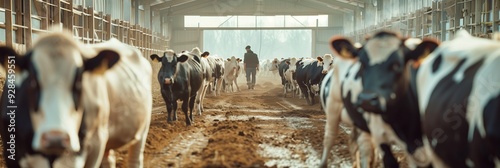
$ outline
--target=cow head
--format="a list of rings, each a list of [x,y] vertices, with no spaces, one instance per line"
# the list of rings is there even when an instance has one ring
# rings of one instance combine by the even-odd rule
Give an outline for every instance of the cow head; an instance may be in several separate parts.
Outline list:
[[[233,76],[235,76],[237,72],[238,65],[237,58],[234,56],[230,56],[232,57],[228,58],[228,60],[224,65],[226,73],[227,71],[226,75]]]
[[[269,70],[272,71],[277,70],[278,69],[279,61],[277,58],[274,58],[269,65],[270,65]]]
[[[331,54],[326,54],[322,57],[317,57],[318,62],[318,66],[322,66],[323,67],[322,74],[325,74],[332,68],[333,58]]]
[[[378,113],[386,112],[388,106],[392,106],[396,103],[396,99],[404,94],[408,86],[408,74],[406,65],[411,62],[417,62],[426,56],[438,46],[438,42],[428,39],[424,40],[414,48],[417,41],[402,38],[396,33],[388,31],[382,31],[377,33],[372,37],[367,40],[365,45],[356,52],[356,47],[344,38],[333,38],[331,42],[333,49],[342,57],[358,58],[362,66],[357,75],[362,79],[363,90],[358,96],[357,104],[366,111]]]
[[[150,57],[154,62],[158,62],[161,63],[161,67],[158,73],[158,79],[160,84],[164,84],[164,79],[173,77],[176,70],[178,59],[177,61],[177,56],[175,52],[172,50],[166,50],[163,55],[163,57],[161,57],[156,54],[151,55]]]
[[[296,67],[297,60],[296,58],[292,58],[288,61],[287,62],[287,63],[289,66],[288,70],[292,72],[293,73],[295,73],[297,66]]]
[[[78,152],[83,148],[81,143],[84,138],[86,127],[90,127],[87,122],[92,122],[84,120],[84,116],[101,113],[105,110],[109,110],[109,106],[102,106],[108,98],[91,97],[95,90],[102,90],[89,87],[89,83],[97,81],[104,83],[103,73],[117,63],[120,57],[117,52],[110,50],[97,51],[90,49],[86,49],[67,32],[56,32],[41,36],[34,44],[32,49],[28,50],[26,54],[22,55],[18,54],[8,47],[0,47],[0,60],[5,61],[8,55],[15,57],[17,88],[21,90],[27,90],[30,96],[25,98],[17,97],[15,99],[27,99],[28,104],[18,104],[21,106],[29,106],[29,114],[34,133],[31,147],[35,150],[50,155],[54,155],[58,156],[67,152],[71,153]],[[97,99],[100,101],[92,101]]]

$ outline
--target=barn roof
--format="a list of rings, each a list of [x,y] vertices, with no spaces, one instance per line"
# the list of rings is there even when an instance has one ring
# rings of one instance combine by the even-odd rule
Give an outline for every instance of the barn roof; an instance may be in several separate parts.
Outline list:
[[[156,10],[167,10],[170,15],[189,15],[212,16],[239,15],[316,15],[338,13],[351,13],[357,9],[363,8],[364,4],[363,0],[152,0],[151,7]]]

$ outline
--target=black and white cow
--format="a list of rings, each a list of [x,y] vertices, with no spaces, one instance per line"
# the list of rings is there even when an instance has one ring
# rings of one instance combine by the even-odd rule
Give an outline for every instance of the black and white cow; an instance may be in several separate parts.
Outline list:
[[[195,104],[197,108],[198,114],[201,115],[201,114],[204,110],[203,102],[207,92],[214,79],[213,76],[213,69],[215,69],[215,65],[213,68],[212,66],[209,62],[207,58],[208,57],[203,57],[201,56],[202,54],[199,48],[197,47],[196,47],[191,50],[190,54],[196,58],[193,59],[201,61],[199,62],[201,66],[203,81],[202,79],[201,87],[198,91],[197,96],[195,102]]]
[[[208,55],[207,60],[212,68],[212,75],[213,79],[211,83],[211,91],[212,91],[214,96],[220,95],[221,88],[223,83],[224,69],[224,59],[221,58],[217,56],[209,56]]]
[[[287,93],[290,92],[292,93],[292,97],[295,97],[296,93],[297,90],[298,92],[298,85],[295,76],[295,74],[297,66],[297,59],[295,58],[290,58],[287,62],[285,58],[285,64],[286,64],[288,68],[284,69],[283,70],[283,77],[281,77],[285,79],[284,93],[284,97],[286,97]]]
[[[390,149],[390,144],[395,144],[402,148],[407,153],[410,166],[425,166],[431,163],[423,147],[422,138],[422,133],[416,98],[414,96],[415,90],[409,86],[410,80],[414,75],[410,65],[419,63],[419,58],[423,58],[435,49],[439,43],[430,39],[423,40],[402,38],[396,33],[388,31],[380,31],[375,34],[358,50],[354,50],[355,46],[344,37],[334,37],[331,41],[332,48],[340,57],[355,60],[355,62],[349,64],[345,63],[335,64],[335,66],[344,66],[335,69],[324,83],[330,87],[325,87],[321,94],[327,112],[327,125],[325,129],[325,137],[324,156],[331,145],[331,137],[337,133],[339,120],[352,122],[352,124],[366,133],[371,142],[383,152],[383,162],[386,167],[399,167]],[[362,158],[363,165],[370,165],[370,158]],[[392,91],[376,92],[377,88],[384,88]],[[359,143],[361,153],[371,151],[362,148]],[[384,96],[373,96],[379,94]],[[328,113],[332,113],[330,118]],[[361,157],[371,157],[367,155]],[[334,103],[339,101],[343,103]]]
[[[201,67],[199,58],[188,52],[184,52],[177,56],[173,50],[166,50],[163,57],[159,57],[158,55],[154,54],[150,56],[152,60],[159,61],[162,65],[158,73],[158,80],[160,84],[162,96],[166,104],[168,113],[167,120],[169,122],[177,120],[177,100],[182,100],[182,111],[184,112],[186,120],[186,125],[190,125],[193,120],[192,115],[193,110],[198,91],[202,88],[203,72]],[[190,114],[188,117],[188,105]]]
[[[474,37],[462,30],[455,34],[455,39],[445,42],[426,59],[422,63],[418,70],[416,80],[411,83],[416,86],[419,108],[423,123],[424,145],[431,157],[433,165],[437,167],[500,167],[500,109],[499,105],[500,83],[500,42]]]
[[[366,111],[367,115],[378,116],[379,119],[374,118],[370,121],[379,120],[378,125],[374,125],[373,128],[385,127],[386,138],[391,134],[397,135],[397,139],[402,141],[412,158],[419,163],[423,157],[417,157],[423,143],[425,150],[425,158],[437,167],[500,167],[498,141],[500,133],[498,127],[498,97],[500,90],[498,83],[500,79],[498,75],[500,59],[500,43],[486,39],[472,37],[464,30],[457,32],[455,39],[444,43],[425,59],[420,59],[435,48],[436,42],[422,43],[412,52],[403,57],[392,54],[371,55],[359,58],[364,67],[360,74],[363,84],[363,91],[358,97],[357,105]],[[386,34],[385,38],[397,40],[394,35]],[[407,66],[415,61],[421,66]],[[419,141],[422,132],[423,141]],[[376,51],[378,46],[371,48]]]
[[[297,82],[301,91],[305,98],[308,104],[311,105],[315,104],[315,96],[319,90],[319,86],[322,80],[326,73],[330,70],[333,59],[332,55],[326,53],[324,57],[319,57],[316,59],[304,59],[298,62],[297,68],[295,73]]]
[[[286,81],[284,72],[285,73],[288,69],[289,67],[289,63],[286,63],[290,61],[290,59],[284,59],[280,61],[278,65],[278,72],[281,78],[282,85],[285,85]]]
[[[2,98],[2,139],[4,143],[4,155],[8,167],[100,167],[115,167],[113,150],[125,146],[130,146],[128,165],[132,167],[142,167],[144,146],[149,128],[152,104],[151,80],[152,70],[148,62],[136,48],[126,45],[115,39],[102,43],[85,46],[73,38],[71,33],[65,31],[45,34],[38,38],[31,49],[23,56],[19,56],[8,47],[0,47],[1,59],[6,66],[6,54],[17,57],[10,64],[16,66],[15,83],[6,83]],[[16,139],[16,150],[15,161],[10,159],[8,150],[10,137]],[[8,88],[15,85],[17,94],[15,103],[9,102]],[[11,120],[7,112],[12,110],[11,105],[17,106],[15,119]],[[9,132],[11,122],[15,120],[15,132]]]

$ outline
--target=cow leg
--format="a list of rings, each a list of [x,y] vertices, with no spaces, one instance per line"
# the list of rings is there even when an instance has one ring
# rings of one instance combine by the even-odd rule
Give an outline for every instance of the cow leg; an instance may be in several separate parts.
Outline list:
[[[192,99],[189,99],[189,110],[190,114],[189,119],[192,121],[190,122],[195,121],[193,119],[193,115],[194,101],[191,101],[194,99],[190,98]],[[196,97],[196,95],[195,95],[192,97]]]
[[[310,104],[308,105],[314,105],[315,103],[315,94],[312,88],[309,88],[309,94]]]
[[[104,128],[99,128],[94,135],[94,136],[91,137],[90,142],[93,142],[89,144],[90,146],[86,152],[89,152],[84,154],[81,156],[85,155],[87,159],[81,158],[87,161],[83,161],[85,165],[85,168],[92,168],[97,167],[102,163],[100,162],[104,162],[103,159],[106,160],[105,152],[106,144],[108,140],[109,136],[109,134],[107,126]]]
[[[202,85],[201,83],[201,87],[197,92],[197,96],[194,98],[196,103],[197,110],[199,115],[201,115],[203,109],[202,104],[202,100],[206,92],[207,88],[207,81],[203,80]]]
[[[167,122],[169,122],[169,123],[173,121],[172,118],[172,111],[173,113],[172,109],[173,111],[172,107],[173,108],[172,106],[175,104],[173,103],[171,104],[167,102]]]
[[[189,126],[191,125],[191,119],[188,114],[188,105],[193,104],[193,106],[190,107],[192,107],[191,110],[191,112],[193,107],[194,108],[194,101],[195,101],[193,97],[183,100],[182,107],[181,107],[183,112],[185,116],[186,125]],[[194,97],[196,97],[195,95]],[[190,113],[192,114],[192,112]]]
[[[116,159],[114,151],[111,149],[109,150],[104,152],[103,161],[102,159],[101,167],[104,168],[116,168]]]
[[[338,103],[328,103],[325,108],[326,118],[325,131],[323,145],[323,151],[321,160],[320,165],[320,167],[327,167],[328,162],[327,164],[329,154],[332,147],[334,143],[334,140],[336,136],[339,132],[339,127],[341,115],[342,105]]]
[[[173,111],[173,121],[177,121],[177,107],[178,105],[176,100],[172,105],[173,106],[172,111],[173,109],[172,113]]]
[[[217,79],[217,84],[216,88],[217,92],[216,90],[217,94],[217,95],[221,95],[221,93],[223,81],[222,79]]]
[[[299,82],[299,84],[300,90],[302,94],[306,100],[309,105],[310,103],[310,99],[309,101],[308,94],[309,90],[308,86],[304,83]]]
[[[240,91],[239,87],[237,83],[237,79],[235,77],[234,82],[235,87],[236,86],[238,93]]]
[[[283,97],[286,98],[287,90],[287,85],[285,84],[283,88]]]
[[[383,152],[383,159],[384,167],[389,168],[399,168],[399,165],[391,150],[389,145],[387,144],[380,144],[381,151]]]
[[[365,168],[376,167],[376,154],[373,152],[375,151],[371,138],[370,134],[360,130],[357,130],[362,133],[360,133],[359,137],[357,137],[357,144],[359,147],[359,156],[360,166],[361,168]]]
[[[148,121],[144,124],[146,125],[145,129],[142,133],[140,139],[134,144],[130,146],[128,153],[128,167],[131,168],[142,168],[144,164],[144,152],[147,136],[149,129],[150,121]]]
[[[202,87],[198,93],[196,97],[196,102],[198,109],[198,115],[201,115],[204,110],[203,107],[203,100],[205,96],[206,92],[208,89],[208,85],[202,85]]]

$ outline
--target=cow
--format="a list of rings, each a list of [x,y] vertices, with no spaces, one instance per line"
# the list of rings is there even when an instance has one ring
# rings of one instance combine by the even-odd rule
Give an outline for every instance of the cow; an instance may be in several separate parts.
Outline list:
[[[239,73],[239,69],[240,69],[239,65],[235,56],[232,56],[230,59],[229,57],[225,63],[225,69],[226,71],[224,75],[225,86],[226,92],[232,92],[234,91],[233,84],[236,86],[237,91],[241,91],[240,90],[237,84],[237,78]]]
[[[344,101],[349,101],[354,104],[356,100],[346,100],[344,93],[348,92],[351,94],[358,95],[362,88],[360,80],[355,78],[355,75],[361,66],[357,60],[351,56],[347,55],[343,56],[339,54],[333,61],[331,70],[327,74],[321,84],[320,97],[320,101],[326,116],[325,132],[324,137],[322,158],[319,167],[327,167],[328,157],[335,138],[339,132],[340,122],[348,125],[355,126],[351,135],[353,142],[349,145],[357,145],[359,152],[359,156],[352,153],[353,159],[353,166],[360,167],[377,167],[377,159],[375,150],[371,141],[371,137],[367,130],[357,128],[344,107]],[[350,50],[350,52],[357,52],[357,48],[349,46],[344,47],[344,51]],[[335,39],[336,43],[351,43],[346,39],[343,41]]]
[[[195,57],[196,57],[195,60],[199,60],[202,70],[202,76],[204,80],[202,82],[202,88],[199,89],[197,95],[195,103],[196,103],[197,110],[199,115],[204,111],[203,104],[204,99],[207,91],[214,79],[213,76],[213,69],[215,69],[215,65],[212,66],[207,58],[208,57],[202,57],[202,53],[198,47],[196,47],[191,50],[190,54]]]
[[[410,83],[415,85],[418,97],[418,105],[423,123],[424,143],[425,148],[432,158],[432,165],[438,167],[500,167],[500,110],[499,106],[500,84],[500,77],[498,73],[500,69],[500,42],[484,39],[471,36],[466,30],[456,32],[454,40],[445,42],[422,62],[418,70],[415,81]]]
[[[383,152],[383,162],[385,167],[399,167],[398,162],[394,157],[389,145],[395,144],[403,149],[407,156],[409,166],[427,166],[431,162],[423,147],[420,119],[416,98],[413,97],[415,89],[409,86],[412,77],[414,77],[411,67],[417,64],[439,45],[438,41],[431,39],[422,40],[403,38],[397,33],[389,31],[379,31],[369,38],[359,51],[354,50],[355,46],[343,37],[333,37],[330,44],[332,48],[340,57],[358,60],[347,70],[344,80],[342,72],[338,78],[342,79],[340,90],[343,108],[342,112],[333,102],[328,102],[331,98],[327,97],[326,109],[336,114],[331,118],[333,124],[328,123],[329,127],[334,127],[340,118],[344,119],[343,114],[345,110],[346,116],[356,127],[369,134],[374,145]],[[330,87],[330,93],[335,94],[334,90],[339,86]],[[328,132],[325,128],[325,142],[327,137]],[[379,88],[388,89],[378,93]],[[379,97],[379,93],[384,95]]]
[[[499,85],[491,81],[499,81],[498,75],[493,75],[498,69],[499,62],[498,53],[499,43],[489,40],[472,37],[464,29],[456,33],[456,38],[441,45],[425,59],[421,60],[420,54],[410,54],[405,57],[396,58],[391,55],[384,56],[359,58],[365,64],[361,79],[368,81],[378,81],[363,84],[363,91],[358,97],[358,106],[369,113],[377,113],[384,122],[380,122],[379,126],[385,126],[391,129],[405,142],[410,153],[415,146],[420,147],[423,143],[427,156],[435,167],[500,167],[498,150],[498,132],[498,107],[491,103],[498,101]],[[417,61],[409,71],[411,76],[406,80],[402,74],[407,70],[400,68],[413,61]],[[417,144],[412,144],[403,138],[420,136],[411,134],[422,134],[423,142],[416,140]],[[431,47],[418,45],[416,53],[428,53]],[[409,88],[406,94],[402,94],[401,88]],[[421,132],[407,128],[421,128]],[[401,112],[405,112],[406,116],[402,117]],[[380,78],[381,73],[386,78]]]
[[[296,80],[298,84],[300,89],[306,100],[309,105],[314,105],[315,101],[314,97],[319,90],[319,86],[324,76],[328,71],[331,67],[332,62],[333,58],[331,54],[325,54],[324,57],[317,57],[317,59],[304,59],[299,62],[296,69]]]
[[[280,76],[281,80],[281,84],[284,86],[286,84],[285,73],[288,69],[290,65],[289,64],[290,59],[284,59],[278,63],[278,72]]]
[[[202,69],[199,58],[188,52],[184,52],[178,55],[172,50],[166,50],[163,57],[161,57],[156,54],[151,55],[150,57],[153,61],[161,63],[161,67],[158,73],[158,81],[160,84],[161,88],[160,88],[162,96],[166,104],[167,110],[167,122],[177,121],[177,100],[182,100],[182,111],[184,112],[186,125],[189,126],[193,122],[192,114],[196,98],[199,90],[202,88],[203,76],[204,71]],[[188,117],[188,107],[190,112]]]
[[[4,63],[7,54],[15,57],[15,77],[17,81],[13,84],[7,83],[2,96],[2,139],[4,148],[9,146],[8,139],[10,133],[3,130],[8,130],[6,110],[11,110],[12,106],[17,106],[15,139],[16,137],[16,151],[15,160],[8,159],[9,153],[4,150],[4,156],[8,167],[24,167],[28,166],[41,167],[114,167],[115,161],[113,150],[125,146],[129,146],[128,163],[129,167],[143,167],[143,153],[150,122],[152,103],[151,79],[152,69],[149,63],[136,48],[127,45],[113,38],[105,42],[86,46],[73,38],[71,33],[66,30],[54,30],[54,32],[41,35],[36,41],[31,49],[21,56],[8,47],[0,47],[1,59]],[[7,97],[9,85],[17,87],[16,102],[9,102]]]
[[[276,75],[278,72],[278,64],[281,62],[276,58],[274,58],[271,62],[267,64],[268,68],[267,69],[272,72],[272,75]]]
[[[212,88],[211,91],[212,91],[214,96],[220,95],[221,88],[223,83],[224,69],[224,61],[222,58],[215,56],[209,56],[208,55],[207,60],[212,68],[212,75],[213,79],[211,83]]]
[[[295,75],[297,60],[296,58],[290,58],[289,61],[285,61],[285,65],[286,63],[288,67],[285,71],[285,67],[284,69],[283,67],[284,73],[283,75],[285,80],[284,93],[284,97],[286,97],[286,95],[289,91],[290,92],[292,93],[292,97],[295,97],[298,86],[297,82],[295,79]]]
[[[217,90],[221,91],[220,90],[220,88],[216,88],[222,86],[223,63],[223,59],[215,55],[214,56],[210,56],[210,52],[206,51],[205,52],[201,54],[202,59],[206,59],[206,62],[208,62],[209,71],[211,72],[211,76],[208,87],[206,95],[208,93],[212,93],[214,97],[218,95]]]

